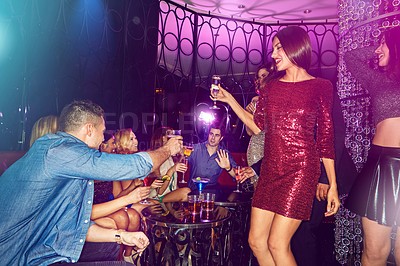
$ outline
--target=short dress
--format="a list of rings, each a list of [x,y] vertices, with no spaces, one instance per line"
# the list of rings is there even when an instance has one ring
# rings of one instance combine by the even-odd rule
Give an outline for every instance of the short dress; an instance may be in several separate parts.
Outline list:
[[[318,78],[294,83],[272,80],[265,85],[265,89],[261,90],[260,98],[254,118],[255,122],[260,129],[265,131],[264,158],[261,167],[260,177],[253,198],[252,206],[258,208],[270,211],[291,218],[301,220],[309,220],[313,202],[320,174],[320,158],[334,159],[334,138],[332,114],[333,98],[333,87],[329,80]]]

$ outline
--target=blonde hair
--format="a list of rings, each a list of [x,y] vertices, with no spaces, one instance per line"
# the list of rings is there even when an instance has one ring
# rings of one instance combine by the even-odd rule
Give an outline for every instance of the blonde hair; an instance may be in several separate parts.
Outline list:
[[[121,129],[117,131],[114,135],[115,137],[116,153],[121,154],[129,154],[133,152],[131,151],[130,151],[128,147],[130,140],[130,133],[133,132],[132,129],[128,128],[130,129]]]
[[[30,148],[36,140],[41,137],[49,133],[56,133],[58,129],[58,117],[56,116],[51,115],[49,116],[42,117],[37,120],[33,126],[31,134],[30,143]]]

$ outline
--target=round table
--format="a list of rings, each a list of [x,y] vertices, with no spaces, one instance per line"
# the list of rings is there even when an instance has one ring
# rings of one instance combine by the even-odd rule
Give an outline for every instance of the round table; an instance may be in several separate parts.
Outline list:
[[[249,262],[252,258],[252,253],[248,243],[248,237],[250,225],[251,199],[252,200],[253,193],[244,192],[240,193],[232,192],[226,199],[215,202],[215,205],[223,207],[229,210],[231,214],[231,240],[227,242],[229,247],[228,261],[230,261],[232,265],[249,265]]]
[[[228,246],[229,239],[232,234],[231,219],[231,215],[228,211],[226,217],[219,219],[214,219],[207,222],[201,221],[191,222],[177,219],[170,214],[166,216],[160,215],[154,215],[144,212],[145,226],[146,233],[150,240],[150,244],[146,250],[144,256],[149,265],[227,265],[228,257],[229,253]]]

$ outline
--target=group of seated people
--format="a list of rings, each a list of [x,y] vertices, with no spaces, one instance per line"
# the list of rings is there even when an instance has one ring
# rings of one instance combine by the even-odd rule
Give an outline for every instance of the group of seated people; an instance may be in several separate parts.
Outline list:
[[[118,181],[94,181],[94,192],[92,212],[90,218],[93,222],[102,227],[133,232],[141,230],[141,222],[142,210],[149,206],[140,202],[145,199],[149,200],[152,212],[160,212],[169,213],[179,219],[183,214],[182,210],[175,210],[172,206],[173,202],[186,202],[188,193],[198,193],[192,179],[198,177],[205,177],[210,179],[206,189],[216,193],[221,190],[217,179],[225,169],[234,179],[236,163],[229,152],[221,147],[220,143],[224,136],[224,130],[218,125],[211,125],[207,141],[202,143],[195,144],[192,152],[188,159],[188,165],[183,162],[183,151],[179,154],[169,157],[148,176],[154,180],[149,186],[145,186],[143,180],[137,179]],[[104,131],[104,139],[99,148],[102,153],[133,154],[138,152],[138,140],[131,128],[118,130],[114,132]],[[56,133],[58,129],[58,119],[55,115],[39,118],[32,130],[30,145],[45,134]],[[168,127],[160,127],[153,132],[149,150],[156,150],[165,145],[168,140],[167,136],[172,128]],[[120,258],[127,262],[137,264],[140,253],[134,251],[132,246],[121,244]],[[178,186],[178,173],[184,174],[190,168],[190,175],[188,186]]]

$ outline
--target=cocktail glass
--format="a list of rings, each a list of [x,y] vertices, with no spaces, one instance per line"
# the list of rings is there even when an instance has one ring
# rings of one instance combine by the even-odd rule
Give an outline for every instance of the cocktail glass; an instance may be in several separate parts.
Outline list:
[[[241,193],[242,191],[241,192],[240,187],[241,171],[241,166],[238,166],[234,169],[235,173],[235,179],[236,177],[237,186],[236,190],[232,191],[234,192]]]
[[[221,79],[222,78],[218,75],[213,75],[212,78],[211,93],[214,98],[217,97],[217,96],[219,92],[219,86]],[[216,104],[216,99],[213,99],[213,106],[209,108],[212,109],[220,109]]]
[[[193,178],[192,180],[195,184],[199,192],[199,194],[201,194],[203,189],[205,185],[209,183],[210,179],[209,178],[205,178],[197,177],[198,178]]]
[[[188,158],[191,154],[193,150],[193,147],[191,146],[185,146],[183,152],[184,158],[183,156],[182,163],[184,163],[188,168]],[[185,180],[185,172],[187,171],[184,171],[182,175],[182,181],[181,179],[180,183],[188,183]]]

